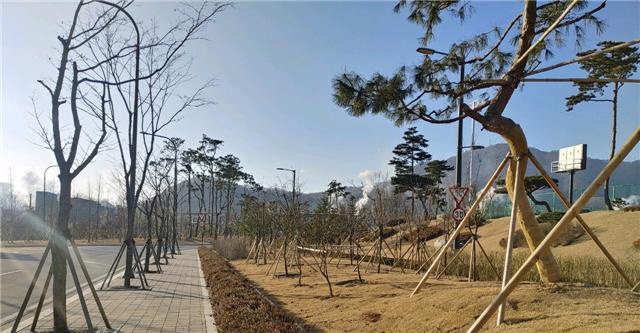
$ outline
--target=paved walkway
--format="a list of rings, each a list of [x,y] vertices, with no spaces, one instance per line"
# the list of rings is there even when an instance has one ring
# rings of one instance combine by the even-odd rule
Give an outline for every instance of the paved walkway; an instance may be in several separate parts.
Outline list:
[[[216,332],[213,322],[209,300],[196,249],[188,249],[169,261],[169,265],[162,265],[164,272],[160,274],[146,274],[147,278],[152,290],[136,290],[122,289],[122,278],[114,277],[110,289],[98,290],[98,294],[113,329],[117,332],[137,333],[148,332]],[[72,302],[68,304],[68,321],[70,330],[75,331],[86,330],[86,325],[80,303],[75,296]],[[84,294],[87,301],[92,322],[95,328],[102,332],[110,332],[105,327],[89,289],[85,287]],[[53,325],[52,320],[51,305],[44,309],[38,324],[37,332],[50,331]],[[23,319],[20,332],[28,332],[33,318],[29,316]]]

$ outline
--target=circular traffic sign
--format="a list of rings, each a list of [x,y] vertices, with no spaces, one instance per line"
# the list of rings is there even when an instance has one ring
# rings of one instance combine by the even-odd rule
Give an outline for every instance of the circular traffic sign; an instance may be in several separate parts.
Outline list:
[[[457,207],[452,211],[452,217],[456,222],[460,222],[463,220],[466,213],[467,212],[463,209],[465,208]]]

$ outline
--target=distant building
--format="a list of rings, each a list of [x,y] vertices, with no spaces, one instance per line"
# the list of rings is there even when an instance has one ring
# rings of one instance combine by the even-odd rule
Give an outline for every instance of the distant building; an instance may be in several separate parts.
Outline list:
[[[37,215],[50,225],[57,217],[59,205],[58,200],[58,195],[54,193],[50,192],[36,191],[36,205],[35,210]],[[46,212],[44,211],[46,208]]]
[[[8,207],[8,203],[11,190],[11,184],[7,183],[4,183],[0,182],[0,208]]]

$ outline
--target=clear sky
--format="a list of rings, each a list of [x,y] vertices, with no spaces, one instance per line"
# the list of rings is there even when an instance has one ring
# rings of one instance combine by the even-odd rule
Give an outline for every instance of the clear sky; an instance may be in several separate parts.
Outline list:
[[[386,118],[371,116],[354,119],[332,103],[331,78],[347,69],[367,76],[375,72],[390,73],[401,65],[417,64],[422,58],[415,51],[422,32],[419,27],[406,21],[405,14],[394,14],[392,2],[240,2],[221,15],[203,34],[208,40],[195,42],[187,49],[193,57],[194,87],[207,79],[216,78],[216,84],[207,95],[217,104],[191,112],[162,135],[186,137],[188,146],[195,146],[202,133],[224,140],[224,153],[233,153],[241,159],[246,171],[252,173],[260,183],[269,186],[279,181],[289,181],[289,175],[277,172],[276,167],[298,168],[304,191],[322,191],[331,179],[359,185],[358,173],[364,170],[387,170],[392,148],[400,141],[404,129],[395,127]],[[61,32],[59,24],[71,17],[75,4],[67,2],[2,2],[1,9],[2,30],[0,156],[0,182],[8,181],[10,169],[17,186],[26,171],[31,170],[39,174],[54,161],[53,153],[36,145],[38,138],[34,131],[31,96],[47,101],[36,79],[53,77],[55,70],[48,60],[59,61],[56,36]],[[531,146],[546,150],[587,142],[591,157],[607,159],[610,133],[610,112],[608,106],[598,103],[580,106],[572,113],[564,112],[564,97],[574,92],[570,84],[551,84],[529,83],[515,94],[505,113],[523,126]],[[474,17],[462,26],[455,21],[437,30],[433,48],[444,49],[451,43],[498,25],[505,26],[522,5],[518,2],[476,2]],[[599,40],[628,40],[640,37],[640,2],[610,1],[602,16],[609,24],[604,34],[596,37],[591,30],[583,48],[592,48]],[[618,140],[622,141],[640,124],[640,88],[629,83],[621,91]],[[430,141],[430,151],[435,158],[447,158],[455,152],[455,125],[417,124],[419,129]],[[108,182],[118,166],[113,151],[101,155],[76,182],[74,192],[84,193],[91,182],[93,190],[99,174]],[[176,3],[142,2],[135,5],[134,15],[144,18],[170,16]],[[480,131],[476,140],[478,144],[488,145],[503,142],[499,136]],[[552,62],[568,59],[577,51],[571,42],[565,51],[557,53]],[[581,76],[575,65],[553,74],[558,75]],[[640,151],[636,147],[629,159],[640,159]],[[465,140],[469,139],[470,127],[468,121],[465,127]]]

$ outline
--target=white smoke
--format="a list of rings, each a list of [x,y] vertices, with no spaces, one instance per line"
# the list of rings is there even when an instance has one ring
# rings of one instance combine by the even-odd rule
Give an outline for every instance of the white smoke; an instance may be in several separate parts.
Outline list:
[[[362,197],[356,203],[356,209],[358,212],[370,201],[368,194],[374,189],[376,172],[369,170],[365,170],[360,172],[358,176],[362,183]]]
[[[623,198],[629,205],[634,205],[632,206],[639,205],[640,205],[640,195],[630,195],[629,197]]]
[[[640,205],[640,195],[630,195],[630,196],[623,198],[622,198],[628,205],[629,206],[635,206]],[[621,207],[613,207],[615,211],[616,210],[621,210]]]

